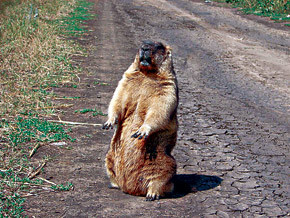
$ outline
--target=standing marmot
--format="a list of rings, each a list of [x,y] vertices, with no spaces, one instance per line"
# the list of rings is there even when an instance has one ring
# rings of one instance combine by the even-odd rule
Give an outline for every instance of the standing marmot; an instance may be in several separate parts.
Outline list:
[[[146,195],[146,200],[154,200],[173,190],[172,178],[176,173],[176,163],[171,152],[176,143],[178,123],[177,122],[178,90],[176,77],[174,72],[170,46],[165,46],[161,43],[153,42],[148,40],[143,42],[138,54],[136,56],[135,60],[124,74],[115,91],[108,110],[108,121],[103,125],[103,129],[107,129],[112,128],[114,124],[117,124],[117,128],[111,141],[111,145],[106,157],[106,165],[107,173],[110,179],[112,187],[118,187],[126,193],[134,195]]]

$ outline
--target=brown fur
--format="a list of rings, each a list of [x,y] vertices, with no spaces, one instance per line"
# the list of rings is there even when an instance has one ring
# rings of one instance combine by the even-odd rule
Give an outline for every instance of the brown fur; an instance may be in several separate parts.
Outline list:
[[[171,152],[176,143],[177,131],[177,120],[176,113],[178,102],[178,92],[177,83],[173,67],[171,53],[171,49],[167,46],[163,51],[159,50],[154,54],[152,54],[152,63],[148,68],[141,66],[138,53],[135,60],[124,74],[115,91],[108,110],[108,120],[103,127],[107,129],[117,123],[117,128],[111,141],[111,145],[106,157],[106,163],[107,173],[111,181],[112,187],[118,187],[125,192],[134,195],[147,196],[147,200],[154,200],[173,190],[173,184],[171,180],[176,172],[176,164],[175,159],[171,156]]]

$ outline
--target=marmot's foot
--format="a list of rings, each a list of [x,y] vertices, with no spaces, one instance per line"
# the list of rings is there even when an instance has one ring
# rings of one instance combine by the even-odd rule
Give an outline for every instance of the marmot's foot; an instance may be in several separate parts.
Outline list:
[[[118,185],[110,183],[108,186],[109,189],[120,189]]]
[[[150,201],[159,200],[160,196],[158,194],[152,193],[154,194],[148,193],[147,193],[146,197],[146,201]]]

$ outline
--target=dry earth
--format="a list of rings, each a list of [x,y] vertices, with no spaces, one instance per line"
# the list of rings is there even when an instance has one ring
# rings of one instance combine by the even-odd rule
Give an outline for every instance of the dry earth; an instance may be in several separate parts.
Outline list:
[[[290,39],[289,28],[279,28],[240,16],[234,9],[216,7],[215,4],[206,4],[202,1],[176,0],[114,0],[110,1],[96,1],[94,12],[98,17],[86,25],[93,31],[80,42],[93,48],[88,57],[75,59],[79,64],[89,70],[89,74],[80,75],[81,83],[78,88],[59,88],[54,91],[58,94],[65,96],[82,96],[74,101],[75,106],[62,112],[59,116],[62,120],[70,121],[102,124],[107,118],[100,116],[93,117],[92,113],[80,114],[73,111],[85,108],[97,108],[105,113],[115,88],[123,73],[132,61],[142,40],[149,39],[165,42],[173,48],[175,68],[178,76],[180,92],[179,119],[180,123],[178,141],[173,154],[178,162],[178,172],[177,181],[190,185],[195,192],[176,192],[172,197],[152,202],[146,202],[143,197],[130,196],[118,190],[107,189],[108,183],[104,168],[104,159],[113,131],[104,131],[100,128],[87,125],[73,126],[72,136],[78,141],[68,145],[74,149],[66,150],[54,145],[40,148],[34,159],[40,158],[45,154],[49,154],[56,158],[49,162],[41,176],[56,183],[73,182],[74,190],[67,192],[49,192],[28,198],[25,207],[28,217],[138,217],[274,217],[290,215],[289,186],[289,140],[290,122],[289,118],[290,92],[289,86],[290,76]],[[110,85],[101,85],[102,82]]]

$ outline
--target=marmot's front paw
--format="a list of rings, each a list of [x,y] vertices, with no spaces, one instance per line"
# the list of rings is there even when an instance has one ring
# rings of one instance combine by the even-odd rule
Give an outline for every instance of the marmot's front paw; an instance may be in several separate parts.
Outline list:
[[[138,138],[138,139],[142,139],[144,136],[144,140],[145,138],[146,140],[149,135],[151,128],[150,126],[146,125],[142,125],[137,132],[136,132],[130,137],[135,138],[139,137]]]
[[[108,130],[109,128],[113,129],[113,126],[118,123],[118,122],[117,118],[113,118],[109,119],[106,123],[103,124],[102,129],[104,129]]]

